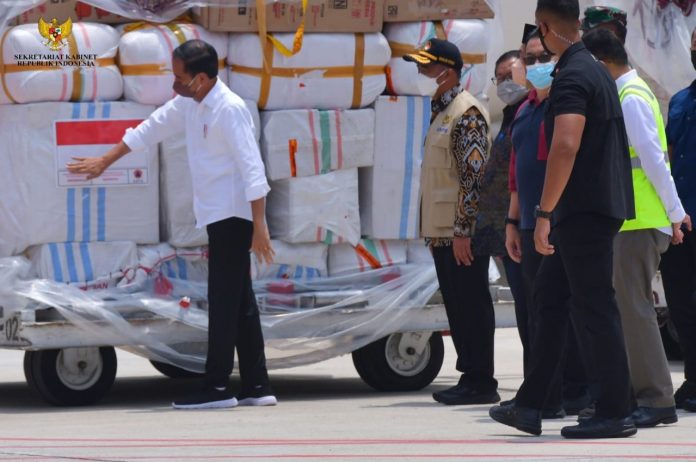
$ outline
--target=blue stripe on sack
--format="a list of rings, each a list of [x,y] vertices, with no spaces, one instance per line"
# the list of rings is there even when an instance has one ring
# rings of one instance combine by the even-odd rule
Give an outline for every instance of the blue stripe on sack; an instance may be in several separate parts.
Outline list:
[[[69,282],[78,282],[78,276],[76,267],[75,262],[75,258],[73,248],[73,244],[68,242],[64,243],[65,248],[67,265],[69,276]]]
[[[91,225],[90,221],[91,203],[91,188],[82,188],[82,212],[83,216],[82,229],[82,242],[89,242],[90,238],[90,229]]]
[[[415,120],[415,100],[412,96],[407,99],[407,120],[405,154],[405,170],[403,182],[402,199],[401,213],[399,235],[399,239],[406,239],[408,231],[408,223],[410,204],[413,169],[414,130]]]
[[[179,275],[179,279],[186,280],[188,280],[187,271],[186,260],[183,258],[179,257],[178,256],[176,260],[177,262]]]
[[[75,209],[75,188],[69,188],[67,192],[67,236],[66,241],[71,242],[75,241],[76,212]]]
[[[95,118],[96,109],[96,105],[92,102],[91,101],[88,105],[87,117],[88,119],[92,119]]]
[[[308,280],[312,280],[314,278],[315,272],[314,268],[307,268],[306,273],[306,277]]]
[[[303,267],[298,265],[297,267],[296,265],[294,279],[301,279],[303,272]]]
[[[94,279],[93,269],[88,245],[85,241],[80,244],[80,251],[83,264],[83,267],[85,275],[85,281],[93,281]]]
[[[81,105],[80,103],[73,103],[72,106],[72,119],[80,119]]]
[[[108,119],[109,118],[110,118],[111,107],[111,103],[109,102],[105,102],[103,103],[102,104],[102,118]]]
[[[99,187],[97,190],[98,195],[97,208],[97,241],[105,241],[106,239],[105,233],[106,229],[106,187]]]
[[[172,266],[171,261],[167,261],[164,263],[164,267],[166,271],[167,276],[170,278],[176,278],[176,275]]]
[[[57,244],[51,243],[49,246],[54,275],[54,279],[59,282],[63,282],[63,275],[61,265],[59,252]]]
[[[285,264],[281,264],[276,275],[277,280],[278,279],[282,279],[288,267],[289,266]]]

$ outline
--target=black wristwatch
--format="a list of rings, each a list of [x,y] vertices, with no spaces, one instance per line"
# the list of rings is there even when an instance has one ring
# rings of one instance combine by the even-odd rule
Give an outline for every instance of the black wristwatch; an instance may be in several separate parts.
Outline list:
[[[505,225],[510,224],[516,227],[518,227],[519,226],[520,220],[511,218],[510,217],[506,217],[505,220]]]
[[[535,218],[541,218],[550,220],[552,217],[552,212],[542,210],[538,204],[535,208],[534,213]]]

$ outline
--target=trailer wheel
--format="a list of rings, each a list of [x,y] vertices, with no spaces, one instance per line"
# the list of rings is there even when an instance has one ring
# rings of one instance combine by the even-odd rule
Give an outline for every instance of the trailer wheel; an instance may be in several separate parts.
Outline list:
[[[24,358],[24,372],[28,384],[37,391],[48,402],[57,406],[77,406],[93,404],[105,396],[113,384],[116,376],[117,362],[115,351],[113,347],[90,347],[86,348],[70,348],[55,350],[26,351]]]
[[[372,343],[352,353],[353,362],[356,370],[365,383],[379,391],[414,391],[422,389],[430,384],[437,376],[443,363],[444,355],[444,346],[441,334],[437,332],[432,333],[422,332],[418,333],[396,333]]]
[[[171,378],[176,379],[185,378],[183,379],[194,378],[200,378],[205,374],[190,371],[167,363],[151,360],[150,362],[155,369],[159,372],[165,376]]]

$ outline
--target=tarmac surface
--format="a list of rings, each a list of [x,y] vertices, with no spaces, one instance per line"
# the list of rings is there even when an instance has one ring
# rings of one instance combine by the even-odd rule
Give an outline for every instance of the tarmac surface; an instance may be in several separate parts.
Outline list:
[[[575,423],[571,416],[561,421],[544,421],[542,437],[533,437],[493,422],[488,416],[488,405],[447,407],[431,401],[431,393],[453,385],[459,377],[454,368],[455,354],[449,338],[445,338],[445,365],[435,382],[420,392],[386,394],[374,391],[362,382],[354,369],[349,355],[309,366],[271,372],[271,377],[280,402],[277,407],[203,411],[174,411],[169,403],[193,387],[191,380],[173,380],[159,375],[146,360],[124,352],[118,352],[119,366],[117,380],[110,394],[96,406],[77,408],[56,408],[44,403],[25,383],[22,371],[22,352],[0,349],[0,461],[235,461],[239,460],[288,461],[602,461],[624,460],[659,461],[696,460],[696,414],[680,413],[680,421],[673,426],[642,430],[635,437],[617,440],[564,440],[559,433],[561,427]],[[521,348],[515,328],[498,328],[496,336],[496,367],[502,399],[510,399],[521,382]],[[674,385],[679,386],[683,380],[681,363],[672,363]]]

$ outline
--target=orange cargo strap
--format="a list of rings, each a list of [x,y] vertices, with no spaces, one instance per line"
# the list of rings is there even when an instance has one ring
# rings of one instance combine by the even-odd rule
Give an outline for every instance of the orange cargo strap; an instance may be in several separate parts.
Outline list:
[[[416,53],[418,50],[411,45],[390,41],[389,43],[392,53],[392,58],[401,58],[407,54]],[[465,64],[483,64],[487,62],[487,55],[483,54],[461,53],[461,57]]]
[[[292,50],[288,49],[285,45],[270,34],[267,34],[267,26],[265,12],[265,0],[256,0],[257,7],[257,11],[263,10],[263,23],[261,20],[261,15],[257,13],[257,18],[260,38],[268,36],[273,43],[276,49],[285,57],[292,57],[301,51],[303,44],[305,29],[305,25],[307,14],[308,0],[302,0],[302,17],[301,22],[294,35]]]
[[[127,76],[142,76],[149,75],[147,76],[167,75],[172,73],[172,71],[169,67],[169,64],[163,64],[146,63],[142,64],[118,64],[122,75]],[[221,59],[218,63],[218,69],[225,69],[225,60]]]
[[[78,66],[73,71],[73,84],[71,96],[71,101],[80,101],[83,90],[83,82],[81,70]],[[72,33],[67,38],[71,55],[75,56],[79,54],[79,51],[75,37]]]
[[[323,78],[350,78],[356,75],[354,66],[336,66],[334,67],[308,67],[286,68],[273,68],[268,76],[269,77],[295,78],[311,72],[321,72]],[[243,66],[233,64],[229,67],[233,72],[258,77],[263,77],[267,75],[262,68]],[[364,67],[363,76],[383,75],[386,71],[384,66],[373,65]]]
[[[355,49],[354,68],[353,91],[353,98],[351,108],[356,109],[361,106],[363,89],[363,80],[365,68],[365,38],[364,33],[359,33],[355,35]]]
[[[291,177],[296,178],[297,174],[296,155],[298,150],[298,143],[297,139],[289,139],[289,159],[290,163]]]
[[[13,103],[18,103],[12,96],[7,86],[6,79],[6,72],[0,73],[0,78],[2,82],[2,86],[5,93],[9,100]],[[4,65],[4,47],[5,41],[7,36],[10,31],[10,27],[5,32],[0,42],[0,65]]]
[[[358,245],[354,247],[359,256],[368,262],[373,269],[378,269],[382,268],[382,266],[378,259],[373,256],[362,244],[358,244]]]
[[[174,23],[168,23],[167,22],[166,27],[170,29],[175,36],[180,45],[186,42],[188,40],[187,39],[184,33],[178,25]]]
[[[261,75],[259,99],[258,104],[260,109],[265,109],[270,95],[271,81],[274,74],[273,62],[274,54],[274,48],[272,43],[266,36],[263,49],[263,60],[264,64],[261,69],[254,69],[259,71]]]

